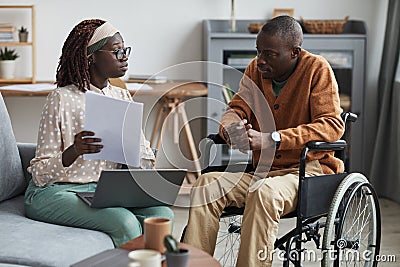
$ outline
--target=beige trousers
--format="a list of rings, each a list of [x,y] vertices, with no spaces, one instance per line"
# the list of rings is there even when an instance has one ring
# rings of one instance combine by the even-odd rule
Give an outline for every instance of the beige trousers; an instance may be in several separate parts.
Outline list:
[[[278,223],[282,216],[295,210],[297,203],[298,179],[298,168],[273,171],[268,173],[255,175],[247,173],[222,173],[218,172],[208,173],[200,176],[192,188],[191,197],[191,207],[189,213],[189,218],[184,241],[213,255],[219,228],[219,219],[224,208],[230,206],[245,207],[242,223],[241,234],[241,243],[236,267],[267,266],[272,266],[272,258],[268,256],[274,250],[274,244],[278,231]],[[324,174],[318,161],[307,162],[306,175],[310,176]]]

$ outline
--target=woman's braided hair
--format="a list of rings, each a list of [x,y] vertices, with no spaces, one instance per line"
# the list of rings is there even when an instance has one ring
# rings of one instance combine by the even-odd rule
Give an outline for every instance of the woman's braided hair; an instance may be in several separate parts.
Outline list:
[[[87,46],[96,29],[106,22],[99,19],[93,19],[91,20],[85,20],[76,25],[70,33],[63,45],[62,52],[57,69],[56,78],[56,83],[58,87],[63,87],[72,84],[76,85],[80,91],[85,91],[85,88],[89,88],[90,83],[89,66],[87,54]]]

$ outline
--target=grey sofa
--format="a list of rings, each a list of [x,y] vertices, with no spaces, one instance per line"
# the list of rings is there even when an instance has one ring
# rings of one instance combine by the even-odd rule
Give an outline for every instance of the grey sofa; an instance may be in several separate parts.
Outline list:
[[[68,266],[83,259],[108,249],[114,248],[112,240],[109,236],[101,232],[50,224],[29,219],[25,216],[24,203],[24,193],[31,176],[26,170],[29,162],[34,156],[35,144],[17,144],[11,126],[10,120],[3,99],[0,93],[0,267],[7,266]]]

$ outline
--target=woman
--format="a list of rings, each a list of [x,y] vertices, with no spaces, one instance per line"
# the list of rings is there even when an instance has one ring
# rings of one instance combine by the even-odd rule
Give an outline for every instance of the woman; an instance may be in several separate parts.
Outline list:
[[[31,162],[30,170],[33,176],[25,195],[25,203],[27,216],[33,219],[52,223],[101,231],[111,235],[115,248],[142,234],[143,220],[148,217],[163,217],[173,220],[173,213],[168,207],[155,207],[140,209],[113,208],[93,209],[88,206],[76,196],[74,192],[85,191],[94,191],[102,169],[120,168],[119,164],[102,160],[83,160],[83,154],[96,153],[100,152],[103,146],[100,138],[93,137],[96,133],[84,130],[85,94],[87,90],[121,99],[132,100],[128,91],[117,87],[111,86],[108,79],[123,76],[127,70],[130,47],[124,47],[124,41],[119,32],[108,22],[101,20],[95,19],[83,21],[74,27],[64,44],[59,64],[57,70],[56,80],[57,88],[48,97],[43,110],[39,129],[36,156]],[[153,168],[154,155],[148,143],[142,134],[141,147],[141,168]]]

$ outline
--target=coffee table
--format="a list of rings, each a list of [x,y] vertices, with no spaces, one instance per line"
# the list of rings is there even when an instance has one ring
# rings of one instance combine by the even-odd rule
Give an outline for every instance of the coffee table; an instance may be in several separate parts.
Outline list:
[[[125,267],[128,265],[129,261],[128,255],[130,251],[140,249],[144,249],[144,240],[143,235],[126,243],[120,247],[116,249],[107,250],[95,255],[85,259],[70,266],[73,267],[85,267],[89,266],[104,267]],[[190,252],[189,263],[189,267],[221,267],[218,261],[205,252],[192,246],[183,243],[179,243],[180,248],[188,249]],[[162,263],[162,267],[167,267],[166,263],[164,260]]]
[[[189,266],[190,267],[205,267],[203,266],[212,267],[221,267],[221,266],[218,261],[211,256],[207,253],[199,249],[187,244],[183,243],[179,243],[179,248],[183,248],[188,250],[190,251]],[[129,241],[120,247],[120,249],[129,250],[145,249],[144,248],[144,239],[143,235],[141,236],[130,241]],[[165,261],[164,260],[162,266],[165,267],[167,266]]]

